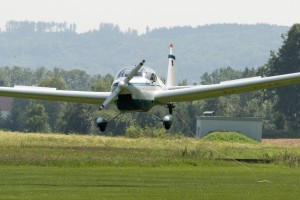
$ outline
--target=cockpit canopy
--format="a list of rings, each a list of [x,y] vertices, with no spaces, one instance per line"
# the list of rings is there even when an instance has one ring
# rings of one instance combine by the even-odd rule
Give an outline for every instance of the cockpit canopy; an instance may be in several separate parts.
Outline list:
[[[156,81],[157,80],[156,73],[150,68],[143,66],[138,72],[135,76],[139,77],[143,77],[152,81]],[[123,68],[121,71],[120,70],[117,74],[115,78],[116,79],[120,78],[121,77],[127,77],[134,68],[135,67],[125,67],[127,68]]]

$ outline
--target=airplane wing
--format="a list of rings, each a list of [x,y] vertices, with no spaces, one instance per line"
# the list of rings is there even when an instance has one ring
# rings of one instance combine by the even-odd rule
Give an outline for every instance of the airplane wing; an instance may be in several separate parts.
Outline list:
[[[222,96],[241,93],[270,88],[288,85],[300,83],[300,73],[289,74],[269,77],[257,77],[221,82],[220,84],[208,85],[202,85],[179,89],[158,91],[154,95],[154,99],[157,103],[162,104],[173,102],[178,102],[199,100],[204,99]]]
[[[56,90],[56,88],[36,87],[18,86],[14,86],[16,87],[0,87],[0,96],[12,97],[21,98],[25,98],[41,100],[62,101],[66,102],[83,103],[95,104],[99,104],[103,103],[106,98],[112,93],[108,92],[96,92],[78,91]]]

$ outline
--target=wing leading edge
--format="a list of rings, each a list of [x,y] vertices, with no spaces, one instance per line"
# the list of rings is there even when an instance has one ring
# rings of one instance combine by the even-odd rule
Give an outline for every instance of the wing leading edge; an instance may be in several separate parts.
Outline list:
[[[294,74],[289,74],[270,77],[260,78],[261,77],[256,77],[252,79],[241,79],[232,81],[224,82],[219,83],[221,84],[207,85],[193,86],[193,87],[174,90],[169,90],[159,91],[154,94],[154,98],[157,103],[162,104],[173,102],[178,102],[199,100],[204,99],[222,96],[247,92],[264,89],[277,87],[295,84],[300,83],[300,73],[292,73]]]
[[[0,96],[12,97],[21,98],[25,98],[41,100],[59,101],[68,102],[80,103],[99,104],[103,103],[106,98],[112,93],[108,92],[95,92],[77,91],[57,90],[54,88],[31,87],[30,87],[0,87]]]

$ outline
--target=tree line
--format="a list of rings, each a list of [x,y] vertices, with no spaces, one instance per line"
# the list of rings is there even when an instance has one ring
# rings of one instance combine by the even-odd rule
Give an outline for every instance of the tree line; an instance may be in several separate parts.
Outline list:
[[[5,28],[6,32],[16,33],[23,34],[37,32],[76,32],[77,27],[75,23],[69,24],[66,22],[61,23],[53,22],[43,22],[21,21],[17,21],[11,20],[6,23]]]

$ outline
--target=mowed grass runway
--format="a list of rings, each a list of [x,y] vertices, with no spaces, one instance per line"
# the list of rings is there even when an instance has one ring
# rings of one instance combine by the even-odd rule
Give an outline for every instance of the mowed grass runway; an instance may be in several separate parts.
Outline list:
[[[243,164],[232,161],[221,161],[222,156],[238,158],[277,158],[281,155],[295,159],[299,154],[299,147],[277,146],[261,144],[221,143],[210,143],[187,138],[151,139],[142,138],[138,139],[131,139],[119,137],[115,138],[95,136],[76,136],[11,133],[0,132],[0,199],[270,199],[299,199],[300,173],[299,167],[285,162],[280,159],[272,164]]]
[[[77,168],[61,167],[56,167],[10,166],[0,167],[0,199],[299,199],[299,180],[300,174],[299,170],[293,169],[287,169],[279,167],[261,165],[257,166],[250,166],[253,171],[260,180],[256,180],[247,170],[237,166],[205,166],[193,167],[188,166],[182,167],[110,167],[81,167]]]

